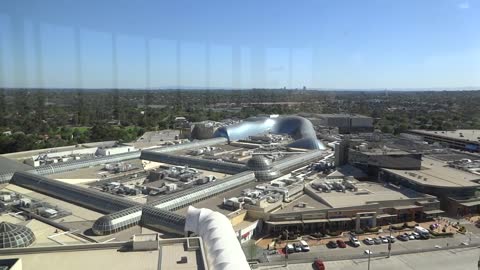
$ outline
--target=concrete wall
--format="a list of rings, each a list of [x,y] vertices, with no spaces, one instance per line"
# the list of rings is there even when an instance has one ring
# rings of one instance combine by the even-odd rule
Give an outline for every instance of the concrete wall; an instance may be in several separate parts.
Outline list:
[[[104,148],[100,148],[97,150],[97,154],[99,155],[106,156],[125,153],[136,151],[136,150],[134,147],[130,146],[118,146],[120,147]]]
[[[278,208],[283,204],[282,200],[280,200],[274,203],[265,203],[258,206],[256,205],[245,204],[244,207],[244,209],[249,210],[247,211],[263,212],[270,212]]]
[[[421,154],[415,154],[409,153],[399,154],[387,153],[383,154],[364,152],[359,151],[350,149],[348,156],[349,162],[354,165],[378,167],[394,169],[417,169],[417,170],[421,168]]]
[[[244,243],[251,239],[254,234],[254,232],[256,229],[258,225],[258,220],[257,220],[247,227],[236,231],[237,236],[240,241],[240,243]]]
[[[235,226],[242,222],[245,218],[247,214],[247,211],[243,210],[241,210],[238,212],[229,214],[227,217],[229,218],[231,223],[232,223],[232,226]]]

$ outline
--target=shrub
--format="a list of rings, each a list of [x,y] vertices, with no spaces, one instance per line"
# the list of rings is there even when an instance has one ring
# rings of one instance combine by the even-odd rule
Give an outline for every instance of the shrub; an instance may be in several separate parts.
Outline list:
[[[409,228],[411,229],[415,227],[417,225],[414,223],[404,223],[404,227]]]
[[[366,231],[369,232],[378,232],[380,229],[380,227],[376,226],[378,227],[367,228]]]
[[[340,236],[342,233],[342,231],[327,231],[327,234],[330,236]]]
[[[443,233],[432,231],[434,230],[429,230],[431,235],[437,237],[453,237],[454,233],[448,232],[449,233],[445,232],[441,232]]]
[[[405,228],[401,225],[392,225],[391,228],[395,230],[401,230]]]
[[[320,232],[318,232],[311,234],[311,235],[316,238],[320,238],[324,237],[324,234]]]

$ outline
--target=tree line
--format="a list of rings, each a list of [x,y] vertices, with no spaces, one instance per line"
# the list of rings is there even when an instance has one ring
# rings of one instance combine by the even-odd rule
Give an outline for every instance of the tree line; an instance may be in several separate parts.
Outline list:
[[[272,89],[232,90],[114,90],[6,89],[0,89],[0,153],[37,149],[104,140],[132,141],[146,131],[173,128],[175,116],[183,116],[192,122],[207,120],[218,121],[229,118],[237,118],[241,119],[262,114],[293,114],[302,112],[321,113],[354,113],[363,114],[374,118],[376,128],[384,132],[399,133],[412,128],[439,130],[461,128],[473,128],[480,129],[480,91],[432,92],[420,92],[348,91],[319,91]]]

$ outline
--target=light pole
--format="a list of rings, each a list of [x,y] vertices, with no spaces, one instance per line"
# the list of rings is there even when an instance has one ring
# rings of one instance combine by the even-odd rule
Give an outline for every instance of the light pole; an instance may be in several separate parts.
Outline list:
[[[368,250],[365,250],[365,253],[368,254],[368,270],[370,270],[370,262],[372,251]]]
[[[288,241],[288,230],[285,230],[286,240],[286,245],[284,249],[285,255],[285,267],[289,266],[288,265],[288,247],[287,249]]]
[[[388,253],[387,258],[390,258],[391,253],[392,237],[392,226],[393,225],[389,224],[390,225],[389,227],[390,235],[388,241],[388,245],[387,250],[388,248]]]

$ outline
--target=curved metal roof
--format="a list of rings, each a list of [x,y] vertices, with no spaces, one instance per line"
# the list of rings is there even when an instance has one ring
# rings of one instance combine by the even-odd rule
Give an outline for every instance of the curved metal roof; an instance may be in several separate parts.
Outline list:
[[[137,206],[132,207],[107,215],[103,216],[97,219],[94,223],[92,227],[92,232],[96,235],[106,235],[114,233],[128,228],[137,225],[140,221],[142,214],[142,204]]]
[[[25,171],[31,169],[33,167],[7,158],[5,157],[0,156],[0,174],[9,173],[13,173],[19,171]]]
[[[0,248],[11,248],[26,247],[32,244],[35,240],[35,236],[33,232],[27,227],[22,225],[14,224],[6,222],[0,222]]]
[[[266,157],[262,155],[256,155],[254,156],[248,160],[247,165],[248,168],[255,171],[260,170],[269,170],[272,166],[272,161]]]
[[[90,209],[104,213],[111,213],[135,206],[140,205],[139,203],[123,198],[114,195],[83,187],[74,185],[27,172],[16,172],[12,178],[11,183],[41,193],[83,206]]]
[[[140,223],[142,218],[144,218],[144,222],[151,224],[155,214],[163,214],[169,218],[159,225],[164,225],[170,223],[174,228],[178,228],[174,222],[168,220],[174,220],[178,218],[174,213],[166,215],[164,211],[169,211],[180,208],[193,203],[216,195],[224,191],[255,180],[253,172],[247,171],[226,178],[222,181],[212,182],[168,195],[159,200],[150,202],[145,205],[139,205],[106,215],[96,220],[92,226],[92,230],[95,235],[106,235],[114,233],[136,225]],[[143,217],[143,209],[149,210],[147,216]],[[156,209],[163,209],[154,211]]]
[[[147,205],[148,206],[143,207],[142,210],[141,224],[146,227],[157,228],[161,230],[183,235],[185,226],[185,217],[176,213],[170,211]]]
[[[275,179],[281,176],[281,175],[280,171],[273,169],[272,170],[256,171],[255,172],[255,178],[259,181],[270,181]]]
[[[277,117],[255,117],[249,118],[240,123],[220,128],[214,134],[215,137],[224,137],[230,140],[236,140],[245,139],[250,136],[268,132],[279,134],[289,134],[295,141],[290,146],[299,148],[310,149],[325,149],[325,147],[316,137],[316,133],[311,122],[303,117],[297,116],[281,116]]]

